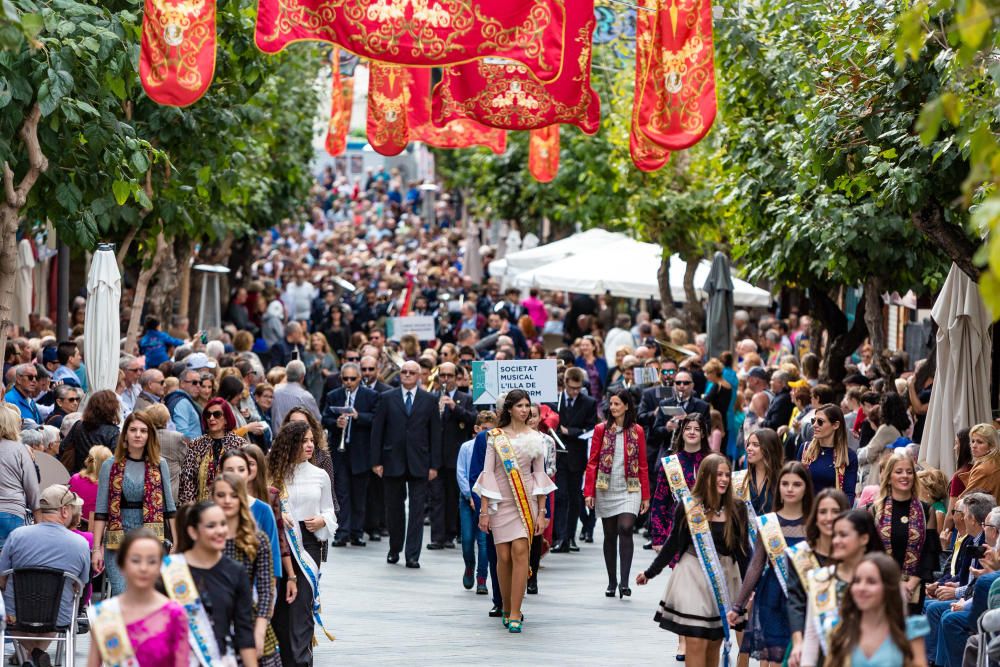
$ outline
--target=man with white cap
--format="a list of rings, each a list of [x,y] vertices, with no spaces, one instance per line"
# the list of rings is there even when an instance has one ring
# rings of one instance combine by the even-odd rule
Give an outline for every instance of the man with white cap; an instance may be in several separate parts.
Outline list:
[[[83,500],[66,486],[57,484],[48,487],[40,494],[37,523],[15,529],[8,537],[0,554],[0,570],[31,568],[50,568],[71,574],[85,586],[89,582],[90,568],[90,557],[88,545],[85,539],[69,530],[75,507],[82,506]],[[39,667],[49,667],[51,661],[45,650],[49,643],[41,633],[38,640],[20,640],[22,647],[30,657],[28,664]],[[63,587],[58,623],[68,626],[76,612],[72,605],[74,592],[69,584]],[[0,586],[4,591],[4,600],[7,616],[16,616],[13,587],[16,583],[8,582],[7,577],[0,577]]]

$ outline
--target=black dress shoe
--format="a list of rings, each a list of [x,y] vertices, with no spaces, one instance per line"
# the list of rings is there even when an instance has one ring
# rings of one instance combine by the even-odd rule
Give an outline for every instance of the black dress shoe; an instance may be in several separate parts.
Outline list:
[[[550,550],[555,553],[569,553],[570,549],[569,544],[565,542],[560,542]]]
[[[394,564],[398,563],[399,559],[399,554],[397,553],[389,552],[386,559],[388,564]]]
[[[381,541],[381,536],[377,533],[373,533],[369,534],[369,541],[373,542],[377,542]]]
[[[444,543],[444,547],[448,549],[455,549],[456,547],[454,540],[449,540]]]
[[[419,569],[420,565],[418,561],[414,560],[407,560],[405,566],[406,568],[413,569]]]
[[[490,611],[488,612],[488,616],[494,618],[501,617],[503,614],[503,610],[502,606],[498,605],[494,605]]]
[[[588,533],[584,539],[585,543],[593,543],[594,539],[592,533]]]
[[[351,546],[362,547],[366,547],[366,542],[360,538],[352,538],[350,542]]]
[[[445,548],[444,543],[431,542],[425,547],[429,550],[441,550]]]
[[[653,548],[653,544],[651,540],[645,543],[644,543],[642,548],[645,550],[652,550]]]
[[[568,547],[568,550],[572,552],[579,552],[580,550],[579,546],[578,546],[574,540],[571,540]]]
[[[538,588],[537,581],[533,581],[529,580],[527,584],[526,590],[527,594],[533,594],[533,595],[538,593]]]
[[[333,547],[346,547],[348,542],[344,539],[337,539],[333,541],[332,540],[331,545]]]

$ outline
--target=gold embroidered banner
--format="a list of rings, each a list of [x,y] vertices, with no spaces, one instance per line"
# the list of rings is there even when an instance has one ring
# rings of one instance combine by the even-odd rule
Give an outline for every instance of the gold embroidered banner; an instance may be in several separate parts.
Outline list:
[[[383,155],[392,156],[402,152],[409,141],[408,108],[409,86],[406,68],[398,65],[371,62],[369,84],[367,118],[367,133],[369,142],[375,151]]]
[[[139,66],[140,80],[148,96],[158,104],[181,107],[193,104],[205,94],[213,80],[216,58],[215,0],[145,0]]]
[[[566,0],[360,0],[259,0],[255,39],[258,48],[267,53],[276,53],[292,42],[306,40],[328,41],[363,57],[382,62],[412,66],[437,66],[452,65],[492,56],[506,57],[525,64],[540,81],[553,81],[562,69],[565,44]]]
[[[658,0],[650,63],[643,81],[637,82],[635,100],[640,128],[649,139],[668,150],[680,150],[692,146],[705,136],[713,124],[717,112],[711,0]]]
[[[639,98],[638,93],[634,98],[630,137],[630,152],[633,162],[638,169],[649,172],[658,170],[666,164],[670,155],[669,151],[651,140],[645,135],[639,121]],[[635,90],[638,91],[647,78],[655,39],[656,23],[656,13],[648,11],[638,11],[636,17],[636,63]],[[650,0],[653,4],[658,0]]]
[[[566,0],[567,24],[567,39],[564,66],[558,78],[548,83],[540,82],[525,65],[508,59],[487,58],[472,63],[444,68],[441,83],[436,86],[433,93],[434,122],[439,125],[460,118],[472,119],[494,127],[512,130],[530,130],[561,123],[578,125],[587,135],[596,132],[600,122],[600,101],[590,82],[592,41],[595,25],[593,0]]]
[[[353,98],[353,77],[342,77],[340,67],[340,50],[335,48],[331,57],[332,79],[332,90],[331,113],[325,145],[327,152],[332,156],[338,156],[346,150],[346,141],[349,129],[352,112]]]
[[[559,124],[530,131],[529,148],[529,171],[536,180],[542,183],[547,183],[553,180],[558,173],[560,153],[560,137]]]

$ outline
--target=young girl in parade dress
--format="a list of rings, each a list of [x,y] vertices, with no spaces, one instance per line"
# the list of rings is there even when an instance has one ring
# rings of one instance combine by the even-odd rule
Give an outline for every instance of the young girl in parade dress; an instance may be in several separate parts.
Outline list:
[[[731,486],[731,469],[726,457],[712,453],[701,462],[693,492],[678,505],[670,537],[648,569],[636,576],[636,584],[643,585],[656,576],[679,554],[680,559],[674,569],[654,618],[662,628],[686,638],[686,662],[694,667],[718,666],[723,641],[727,633],[719,602],[727,600],[730,592],[739,590],[742,574],[749,560],[746,506],[736,501]],[[705,549],[699,552],[695,536]],[[713,573],[711,582],[706,572]],[[737,625],[733,630],[739,631],[743,628]]]
[[[158,592],[154,587],[159,578],[163,552],[162,545],[157,535],[148,529],[140,528],[128,532],[116,554],[118,569],[126,581],[125,592],[96,605],[89,610],[92,636],[87,667],[98,667],[102,664],[121,664],[123,658],[135,658],[139,667],[189,667],[188,623],[185,612],[181,605]],[[122,636],[127,636],[128,642],[121,641]]]
[[[785,559],[785,548],[795,545],[805,539],[805,518],[812,509],[813,497],[811,479],[806,468],[801,463],[793,461],[785,465],[778,476],[774,512],[760,515],[759,520],[760,527],[751,562],[739,593],[734,599],[728,618],[731,625],[736,625],[744,614],[752,593],[754,602],[748,629],[744,634],[741,651],[759,661],[762,667],[781,664],[792,636],[786,614],[788,580],[791,574]]]
[[[674,435],[672,453],[677,455],[684,473],[685,480],[689,489],[693,487],[699,466],[704,458],[711,453],[706,425],[699,414],[690,414],[682,418]],[[650,531],[653,547],[658,548],[664,544],[670,534],[676,510],[676,501],[667,481],[665,471],[657,460],[657,477],[651,502],[650,517]]]
[[[521,632],[523,621],[521,607],[530,569],[529,556],[531,540],[541,536],[548,521],[545,502],[548,494],[555,490],[555,485],[545,473],[545,443],[540,434],[526,425],[531,413],[531,402],[526,391],[515,389],[506,394],[496,429],[489,431],[484,468],[472,490],[483,499],[480,514],[480,530],[491,531],[496,545],[498,562],[497,566],[504,609],[504,623],[513,634]]]

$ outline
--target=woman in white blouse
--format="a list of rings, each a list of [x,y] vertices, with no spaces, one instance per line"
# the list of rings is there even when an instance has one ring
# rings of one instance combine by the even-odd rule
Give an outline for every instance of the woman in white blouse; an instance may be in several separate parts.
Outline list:
[[[286,531],[295,531],[288,541],[292,552],[293,572],[284,571],[278,587],[278,598],[273,618],[274,625],[284,664],[312,664],[312,643],[315,630],[314,601],[318,596],[319,567],[321,560],[321,541],[332,539],[337,527],[329,475],[309,462],[315,448],[312,431],[306,422],[290,422],[281,428],[274,440],[267,457],[271,485],[278,489],[282,502],[283,517]],[[284,588],[289,580],[297,582],[298,594],[290,605],[285,602]]]

